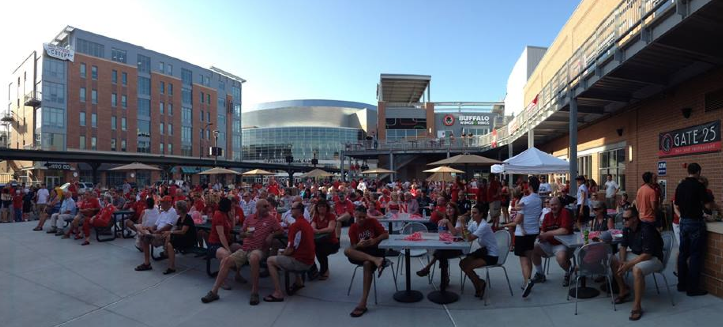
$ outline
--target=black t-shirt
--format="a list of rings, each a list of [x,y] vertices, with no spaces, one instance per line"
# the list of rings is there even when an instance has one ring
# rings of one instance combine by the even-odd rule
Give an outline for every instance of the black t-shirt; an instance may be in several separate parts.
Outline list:
[[[472,205],[470,200],[466,199],[464,200],[458,200],[457,203],[460,215],[461,214],[465,214],[471,210]]]
[[[675,193],[675,202],[679,207],[681,215],[680,219],[702,219],[704,204],[712,201],[710,194],[707,193],[704,186],[696,178],[688,177],[681,182],[677,187]]]
[[[659,233],[653,224],[639,222],[636,230],[629,228],[623,228],[623,238],[621,244],[621,246],[628,248],[633,253],[638,255],[645,253],[649,254],[663,261],[663,240]]]
[[[186,214],[186,216],[177,220],[176,227],[177,230],[182,230],[183,226],[188,226],[188,229],[185,234],[172,234],[172,242],[174,247],[178,249],[183,249],[193,247],[196,243],[197,239],[196,234],[196,228],[192,218],[190,215]]]

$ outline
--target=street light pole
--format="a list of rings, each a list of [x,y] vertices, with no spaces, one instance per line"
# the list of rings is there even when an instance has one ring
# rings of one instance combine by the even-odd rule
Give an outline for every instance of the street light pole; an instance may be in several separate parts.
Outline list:
[[[202,144],[203,136],[205,132],[205,131],[208,127],[214,125],[212,124],[214,123],[210,122],[206,124],[204,128],[201,129],[201,135],[199,138],[199,159],[202,159],[203,151]]]
[[[218,149],[217,144],[219,132],[218,130],[214,130],[213,132],[215,140],[214,143],[214,167],[218,166],[217,165]]]

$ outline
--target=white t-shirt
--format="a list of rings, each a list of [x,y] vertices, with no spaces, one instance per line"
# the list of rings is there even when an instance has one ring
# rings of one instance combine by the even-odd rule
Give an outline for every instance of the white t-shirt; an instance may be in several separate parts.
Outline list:
[[[484,220],[481,220],[479,225],[474,221],[470,222],[468,226],[468,231],[477,237],[477,242],[482,248],[486,248],[489,256],[499,256],[499,252],[496,239],[490,225]]]
[[[606,198],[613,198],[615,194],[615,191],[620,188],[619,187],[615,181],[607,181],[605,184],[606,194]]]
[[[178,214],[176,213],[175,208],[171,207],[168,211],[161,211],[157,221],[156,222],[156,227],[157,229],[161,229],[166,226],[169,225],[174,226],[176,223],[178,218]]]
[[[37,204],[47,204],[48,199],[49,197],[49,193],[47,189],[43,188],[42,188],[38,190],[37,195]]]
[[[577,205],[582,205],[589,206],[589,201],[588,197],[589,193],[587,186],[585,184],[581,184],[578,188],[577,193]],[[584,191],[584,195],[583,197],[583,193]]]
[[[541,183],[539,187],[538,193],[548,193],[552,191],[551,185],[548,183]]]
[[[145,227],[155,226],[160,214],[159,208],[155,206],[151,209],[145,209],[144,212],[142,225]]]
[[[522,230],[523,228],[526,235],[532,235],[539,234],[539,218],[542,212],[542,201],[537,193],[533,193],[523,197],[520,202],[523,206],[521,213],[524,215],[523,220],[522,228],[516,228],[516,234],[517,236],[517,230]]]

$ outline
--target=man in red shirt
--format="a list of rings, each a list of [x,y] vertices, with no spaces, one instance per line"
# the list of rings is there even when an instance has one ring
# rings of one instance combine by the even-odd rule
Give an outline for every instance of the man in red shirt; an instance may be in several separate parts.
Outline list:
[[[477,203],[481,205],[482,205],[483,211],[488,213],[489,209],[488,186],[487,179],[482,179],[478,187],[476,197],[477,195]],[[487,219],[487,217],[483,217],[483,219]]]
[[[430,219],[430,224],[437,226],[438,221],[441,220],[444,215],[446,211],[446,200],[443,196],[439,196],[437,199],[436,206],[431,214]]]
[[[334,202],[334,210],[337,217],[336,231],[336,235],[341,235],[341,230],[342,226],[345,222],[350,221],[354,214],[354,203],[350,200],[348,195],[344,192],[339,192],[339,200]],[[350,189],[349,192],[354,193]]]
[[[380,277],[385,268],[391,264],[389,260],[384,258],[385,254],[384,250],[378,248],[378,244],[383,240],[389,237],[388,233],[376,219],[367,219],[367,209],[363,206],[358,206],[354,211],[355,222],[349,229],[349,236],[351,245],[344,252],[350,262],[354,264],[363,266],[363,292],[360,301],[354,310],[349,314],[353,317],[361,317],[367,310],[367,301],[374,273],[377,271]]]
[[[301,276],[298,272],[305,272],[314,264],[315,256],[315,251],[314,232],[310,224],[304,217],[304,207],[302,203],[296,202],[291,207],[292,216],[296,221],[290,226],[288,236],[288,243],[283,253],[277,256],[272,256],[267,259],[267,266],[275,289],[272,295],[265,296],[264,301],[269,302],[281,302],[285,299],[281,289],[278,270],[283,269],[287,271],[297,272],[296,276],[296,280],[290,292],[291,295],[304,286]]]
[[[490,209],[490,215],[492,219],[492,229],[496,231],[499,227],[499,219],[501,212],[501,191],[502,185],[498,180],[497,175],[491,175],[491,179],[487,191],[487,200],[489,201]]]
[[[76,231],[82,222],[83,219],[89,219],[99,212],[102,209],[98,200],[95,192],[89,191],[83,195],[83,200],[77,205],[79,212],[73,220],[71,226],[68,230],[63,236],[64,239],[69,238],[71,233],[72,232]],[[77,240],[83,238],[79,234],[74,238]]]
[[[565,272],[563,286],[566,287],[569,285],[571,263],[568,256],[567,248],[553,237],[557,235],[569,235],[573,233],[573,228],[574,222],[569,211],[563,208],[559,197],[554,197],[550,199],[550,205],[551,211],[544,216],[538,239],[538,243],[535,244],[532,257],[532,261],[535,266],[537,271],[533,279],[534,283],[542,283],[546,281],[544,270],[541,264],[541,258],[555,257],[559,265]]]
[[[105,200],[106,205],[98,214],[94,216],[89,219],[85,219],[83,226],[83,232],[85,237],[85,241],[80,245],[89,245],[90,233],[90,227],[103,227],[108,226],[112,218],[112,215],[116,210],[115,206],[112,203],[112,197],[106,197]]]

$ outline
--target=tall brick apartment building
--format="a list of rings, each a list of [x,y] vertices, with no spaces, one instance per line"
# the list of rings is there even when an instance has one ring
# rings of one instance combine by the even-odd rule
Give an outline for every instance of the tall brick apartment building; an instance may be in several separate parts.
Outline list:
[[[241,95],[244,79],[214,67],[206,69],[176,58],[135,45],[68,26],[39,51],[33,51],[14,72],[8,87],[8,111],[5,121],[11,120],[8,147],[21,149],[110,151],[196,157],[208,155],[207,147],[214,146],[214,133],[218,134],[218,146],[224,150],[223,157],[232,160],[241,160]],[[28,181],[37,181],[55,184],[67,181],[74,176],[81,180],[92,181],[90,168],[85,165],[60,165],[46,166],[44,162],[15,163],[16,168],[27,171]],[[127,175],[108,171],[107,167],[101,167],[101,182],[110,186],[119,183]],[[146,182],[150,176],[139,174],[139,182]]]

